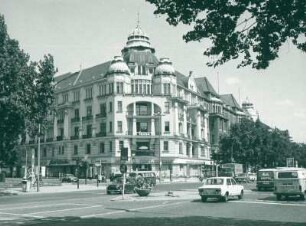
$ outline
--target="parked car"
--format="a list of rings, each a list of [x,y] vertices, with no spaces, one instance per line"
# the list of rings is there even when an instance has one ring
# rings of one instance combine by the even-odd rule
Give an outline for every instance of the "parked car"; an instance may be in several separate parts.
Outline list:
[[[106,189],[106,193],[109,194],[122,194],[123,188],[123,178],[121,177],[117,177],[117,178],[113,180],[110,184],[107,185]],[[130,194],[135,192],[136,183],[132,183],[127,180],[125,185],[124,192],[126,194]]]
[[[78,180],[79,179],[72,174],[65,174],[63,178],[62,177],[62,182],[77,182]]]
[[[222,201],[227,202],[229,198],[235,197],[239,197],[237,198],[242,200],[244,192],[244,187],[241,185],[237,184],[234,178],[230,177],[212,177],[204,180],[204,184],[200,187],[198,189],[199,194],[201,197],[202,202],[206,202],[208,198],[217,198],[217,199]]]

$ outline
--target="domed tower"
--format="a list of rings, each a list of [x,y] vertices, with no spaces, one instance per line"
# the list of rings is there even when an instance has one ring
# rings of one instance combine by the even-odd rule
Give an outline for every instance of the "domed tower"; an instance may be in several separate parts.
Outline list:
[[[115,56],[110,65],[106,74],[107,80],[109,84],[113,84],[112,88],[114,93],[122,94],[125,93],[130,93],[130,82],[131,84],[130,72],[129,68],[121,56]]]
[[[170,95],[175,95],[177,90],[176,85],[177,87],[177,81],[174,67],[172,66],[172,62],[167,58],[161,58],[159,62],[159,65],[156,67],[153,79],[153,93],[155,94]]]
[[[242,104],[242,108],[244,112],[245,112],[248,117],[254,121],[255,121],[259,118],[259,114],[258,113],[255,109],[253,103],[250,102],[248,98],[246,98],[246,99]]]
[[[136,27],[128,37],[126,45],[122,50],[122,55],[124,60],[127,64],[130,69],[132,75],[141,76],[152,76],[154,72],[154,68],[158,65],[158,58],[154,55],[155,49],[151,45],[149,37],[143,32],[138,24]]]

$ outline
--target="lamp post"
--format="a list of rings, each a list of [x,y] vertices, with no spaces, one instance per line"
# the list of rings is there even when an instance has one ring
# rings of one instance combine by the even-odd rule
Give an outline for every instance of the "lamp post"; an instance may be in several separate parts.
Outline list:
[[[40,182],[39,184],[40,180],[40,122],[38,125],[38,151],[37,156],[38,160],[37,173],[37,192],[41,191],[40,190],[39,188],[40,186]]]
[[[162,126],[162,116],[164,116],[164,114],[162,114],[159,112],[158,112],[153,115],[159,117],[159,122],[160,126],[158,127],[160,127],[159,136],[159,181],[161,184],[161,168],[162,164],[161,157],[161,142]]]

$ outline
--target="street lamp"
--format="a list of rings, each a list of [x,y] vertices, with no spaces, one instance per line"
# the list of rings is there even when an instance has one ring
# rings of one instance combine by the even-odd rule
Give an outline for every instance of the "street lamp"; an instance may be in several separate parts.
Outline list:
[[[160,127],[159,136],[159,180],[161,184],[161,168],[162,164],[161,157],[161,142],[162,126],[162,116],[166,116],[165,115],[160,113],[161,112],[158,112],[154,114],[154,116],[159,117],[159,122],[160,126],[158,127]],[[156,131],[155,132],[156,134]]]

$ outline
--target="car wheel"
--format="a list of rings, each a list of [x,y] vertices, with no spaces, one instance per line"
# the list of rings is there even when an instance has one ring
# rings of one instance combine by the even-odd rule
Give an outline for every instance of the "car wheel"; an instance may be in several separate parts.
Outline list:
[[[304,195],[300,195],[300,199],[303,200],[305,200],[305,196]]]
[[[228,200],[228,193],[226,193],[222,198],[223,203],[224,202],[227,202]]]
[[[280,194],[277,194],[276,197],[278,201],[280,201],[282,197]]]
[[[206,202],[207,201],[207,197],[203,196],[201,196],[201,198],[202,202]]]
[[[109,191],[107,191],[107,194],[110,195],[112,193]]]
[[[240,195],[238,195],[238,199],[242,199],[244,194],[244,191],[242,189]]]
[[[71,181],[71,179],[67,179],[67,182],[70,183]]]

